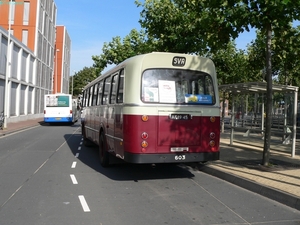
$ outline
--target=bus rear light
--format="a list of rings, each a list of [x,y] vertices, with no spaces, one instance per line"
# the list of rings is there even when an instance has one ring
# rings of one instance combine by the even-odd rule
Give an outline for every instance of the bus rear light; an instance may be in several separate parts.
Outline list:
[[[142,148],[147,148],[148,146],[148,142],[144,141],[141,143]]]
[[[141,150],[144,154],[146,152],[146,148],[142,148]]]
[[[145,132],[143,132],[141,136],[143,140],[144,139],[147,139],[148,138],[148,134]]]
[[[209,143],[210,146],[213,147],[215,146],[215,141],[211,140]]]
[[[142,121],[147,122],[148,120],[148,116],[147,115],[143,115],[142,117]]]
[[[44,110],[44,114],[46,114],[46,110]]]
[[[213,124],[216,120],[216,118],[214,117],[210,117],[210,120]]]
[[[215,135],[216,136],[214,132],[211,132],[210,134],[210,138],[213,139],[215,139]]]
[[[72,110],[70,110],[70,114],[72,114]]]

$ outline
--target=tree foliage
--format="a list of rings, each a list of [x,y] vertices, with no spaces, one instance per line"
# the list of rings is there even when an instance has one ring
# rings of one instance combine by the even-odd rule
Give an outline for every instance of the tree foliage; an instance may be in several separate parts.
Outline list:
[[[134,29],[122,40],[120,36],[113,37],[111,42],[105,43],[102,49],[102,54],[98,56],[91,56],[94,61],[94,65],[93,65],[96,69],[97,74],[99,74],[109,65],[118,64],[122,62],[126,59],[136,55],[150,52],[156,50],[155,43],[152,39],[148,38],[144,31],[138,31]]]
[[[297,79],[299,76],[299,68],[300,64],[298,56],[300,49],[300,42],[299,44],[300,32],[299,27],[296,28],[291,26],[287,30],[283,31],[281,36],[278,37],[272,36],[272,42],[271,46],[272,50],[272,71],[273,81],[280,84],[287,85],[300,86],[299,79]],[[266,75],[264,70],[266,57],[265,44],[264,36],[261,32],[257,32],[256,38],[248,47],[249,63],[251,68],[262,74],[261,78],[265,78]]]
[[[70,94],[72,94],[72,82],[73,84],[73,96],[77,96],[82,93],[82,90],[86,85],[97,77],[96,70],[94,67],[84,67],[82,70],[75,73],[70,80],[71,81],[69,85],[70,85],[69,90],[70,90]],[[73,83],[72,81],[73,79]]]
[[[238,83],[246,82],[257,79],[254,76],[253,78],[249,77],[248,64],[248,58],[244,51],[236,49],[234,42],[229,42],[226,48],[218,50],[214,53],[206,55],[211,58],[215,64],[218,76],[219,85],[225,84]]]

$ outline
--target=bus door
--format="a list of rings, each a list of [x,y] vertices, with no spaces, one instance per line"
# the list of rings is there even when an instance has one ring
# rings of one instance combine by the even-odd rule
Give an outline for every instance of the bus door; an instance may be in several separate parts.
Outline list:
[[[86,130],[86,136],[91,139],[93,139],[92,135],[93,133],[91,129],[93,125],[92,122],[92,117],[93,119],[92,112],[92,101],[93,91],[93,87],[92,87],[88,90],[86,104],[89,107],[86,107],[85,112],[85,116],[86,120],[85,121],[85,125],[87,129]]]
[[[107,140],[109,147],[110,151],[115,153],[117,157],[119,157],[123,158],[122,144],[121,140],[122,136],[122,128],[121,124],[122,120],[121,121],[122,113],[122,107],[119,103],[123,102],[123,98],[120,91],[118,91],[119,78],[119,74],[114,74],[111,79],[111,91],[108,110],[108,117],[107,136],[108,136]]]
[[[98,83],[97,83],[93,86],[91,94],[92,95],[91,102],[91,112],[90,112],[92,116],[91,117],[91,127],[93,131],[92,134],[93,132],[92,138],[94,142],[97,142],[99,136],[97,131],[97,111],[99,107],[97,107],[98,88]]]
[[[106,132],[106,138],[108,150],[110,152],[114,152],[114,109],[113,93],[115,78],[115,76],[111,76],[113,77],[108,77],[105,79],[105,83],[103,96],[104,114],[104,120]]]
[[[116,155],[121,158],[124,158],[123,136],[123,92],[124,74],[124,70],[121,70],[120,75],[119,74],[117,81],[116,79],[116,84],[118,84],[118,88],[114,91],[114,93],[116,97],[115,102],[116,102],[114,110],[114,144]]]

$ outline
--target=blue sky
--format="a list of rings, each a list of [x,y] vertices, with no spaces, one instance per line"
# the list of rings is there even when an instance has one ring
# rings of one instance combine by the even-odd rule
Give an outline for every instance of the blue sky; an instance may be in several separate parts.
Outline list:
[[[71,59],[70,74],[72,75],[85,67],[89,67],[93,65],[92,55],[100,55],[101,53],[104,42],[110,42],[113,37],[119,36],[123,39],[133,29],[141,30],[139,22],[141,7],[137,7],[134,3],[134,0],[95,0],[83,1],[75,0],[71,1],[67,0],[54,0],[57,7],[57,25],[61,25],[65,26],[71,39]],[[247,33],[248,32],[241,34],[236,43],[238,48],[244,49],[255,37],[255,32]]]

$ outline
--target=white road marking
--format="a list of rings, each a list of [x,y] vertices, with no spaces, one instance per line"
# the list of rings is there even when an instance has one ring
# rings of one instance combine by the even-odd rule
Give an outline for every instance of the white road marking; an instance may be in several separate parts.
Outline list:
[[[82,206],[84,212],[90,212],[90,209],[83,195],[79,195],[81,196],[78,196]]]
[[[80,142],[80,145],[84,144],[82,143],[84,142]]]
[[[77,163],[75,160],[72,164],[71,168],[75,168]]]
[[[79,157],[79,153],[76,153],[75,157],[78,158]]]
[[[73,183],[74,184],[78,184],[77,180],[75,176],[76,175],[71,174],[70,176]]]
[[[81,147],[78,147],[79,152],[81,149]]]

